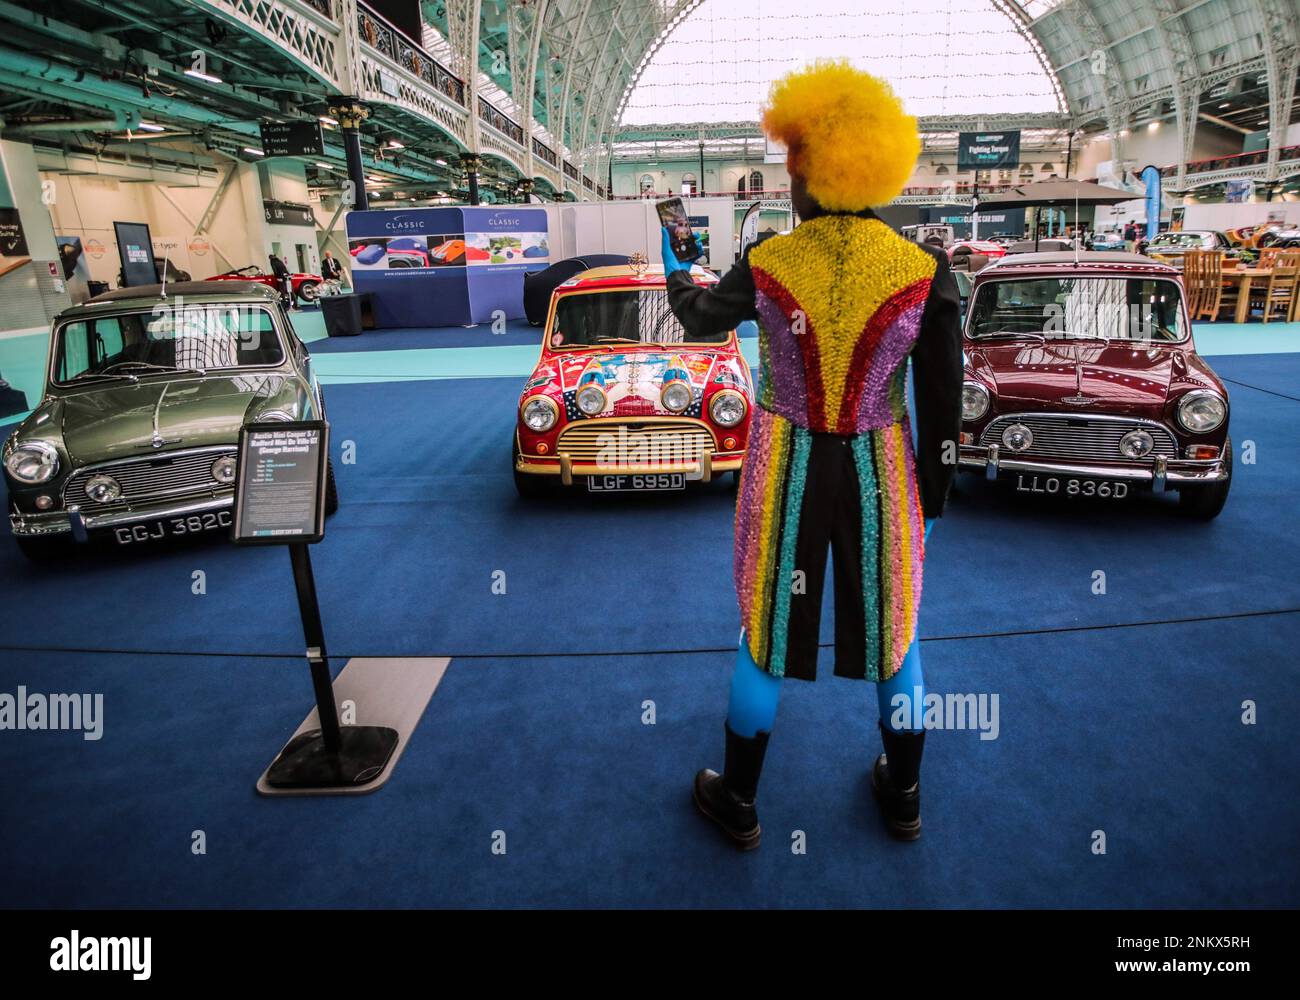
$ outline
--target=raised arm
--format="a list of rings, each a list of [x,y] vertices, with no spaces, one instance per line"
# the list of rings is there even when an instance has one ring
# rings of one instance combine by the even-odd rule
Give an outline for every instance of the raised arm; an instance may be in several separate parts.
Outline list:
[[[927,520],[940,517],[955,474],[961,423],[962,355],[959,293],[945,253],[932,251],[937,259],[937,267],[923,313],[919,335],[912,351],[915,420],[918,436],[916,455],[918,479],[924,516]]]
[[[733,329],[742,321],[756,318],[755,289],[748,261],[748,249],[737,264],[713,287],[703,287],[695,284],[689,273],[690,265],[677,262],[668,246],[667,233],[664,229],[664,262],[670,307],[688,334],[696,338],[703,338]]]

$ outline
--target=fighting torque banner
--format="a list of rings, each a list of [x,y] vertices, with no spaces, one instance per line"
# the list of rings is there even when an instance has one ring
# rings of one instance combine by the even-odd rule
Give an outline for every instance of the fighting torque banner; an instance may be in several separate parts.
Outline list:
[[[1018,167],[1020,163],[1020,144],[1021,134],[1019,129],[1001,132],[959,132],[958,161],[958,172]]]
[[[503,312],[506,318],[523,317],[523,274],[541,269],[551,264],[546,211],[517,206],[486,208],[423,208],[349,213],[346,221],[353,286],[357,291],[374,293],[375,319],[380,326],[399,327],[455,326],[490,321]]]

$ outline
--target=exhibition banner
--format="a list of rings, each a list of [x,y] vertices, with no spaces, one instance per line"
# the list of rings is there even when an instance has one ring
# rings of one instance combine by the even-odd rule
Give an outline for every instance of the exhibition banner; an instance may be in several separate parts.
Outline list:
[[[1020,142],[1021,134],[1018,129],[1001,132],[959,132],[958,161],[958,172],[1018,167],[1020,163]]]
[[[114,226],[122,271],[122,286],[127,287],[156,284],[158,279],[149,227],[145,224],[119,222],[115,221]]]
[[[503,314],[505,318],[523,318],[523,277],[526,272],[544,269],[551,263],[546,211],[522,206],[431,208],[351,212],[346,221],[353,286],[358,292],[373,292],[376,323],[385,327],[456,326],[489,321]]]

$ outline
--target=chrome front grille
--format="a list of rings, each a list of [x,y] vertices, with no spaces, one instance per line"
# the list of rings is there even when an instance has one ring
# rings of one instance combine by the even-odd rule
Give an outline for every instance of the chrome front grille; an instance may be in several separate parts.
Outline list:
[[[1163,456],[1174,460],[1178,455],[1176,440],[1164,425],[1152,421],[1135,418],[1077,416],[1065,414],[1013,414],[997,417],[981,434],[981,445],[997,444],[1001,447],[1005,458],[1029,457],[1095,461],[1130,461],[1120,453],[1119,442],[1131,430],[1144,430],[1151,435],[1155,446],[1147,457]],[[1002,435],[1007,427],[1017,423],[1025,425],[1033,433],[1033,444],[1023,452],[1012,452],[1002,444]]]
[[[172,499],[180,500],[219,495],[232,489],[231,485],[219,483],[211,476],[211,465],[223,455],[235,456],[237,449],[233,446],[219,446],[210,448],[161,453],[145,457],[98,464],[80,469],[70,477],[63,490],[64,506],[75,505],[85,514],[95,514]],[[101,474],[112,476],[121,486],[122,498],[110,503],[100,503],[91,499],[85,492],[86,483],[93,477]]]
[[[557,443],[557,453],[568,456],[574,464],[595,465],[612,469],[631,466],[648,467],[695,463],[714,450],[713,436],[705,426],[691,421],[654,420],[650,421],[591,421],[579,420],[562,431]]]

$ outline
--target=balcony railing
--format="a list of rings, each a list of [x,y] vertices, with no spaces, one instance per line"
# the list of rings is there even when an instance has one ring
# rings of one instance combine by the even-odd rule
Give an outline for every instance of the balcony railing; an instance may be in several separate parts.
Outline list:
[[[1268,149],[1236,154],[1203,160],[1188,162],[1185,167],[1185,175],[1222,171],[1240,167],[1256,166],[1266,164],[1268,159]],[[1279,161],[1293,160],[1300,157],[1300,146],[1283,147],[1279,152]],[[1178,173],[1178,163],[1160,168],[1160,174],[1162,178],[1176,177]]]
[[[520,146],[524,145],[524,132],[521,126],[479,95],[478,102],[478,113],[480,120],[507,136]]]
[[[378,14],[359,2],[357,8],[358,31],[361,40],[403,68],[450,98],[461,106],[465,107],[465,84],[437,60]],[[332,0],[313,0],[313,6],[323,5],[327,8]]]
[[[559,164],[559,158],[556,152],[541,142],[537,137],[532,137],[532,146],[533,154],[552,166],[558,168]]]
[[[320,13],[327,18],[332,19],[333,15],[332,8],[332,0],[300,0],[305,4]]]
[[[563,162],[563,171],[566,176],[575,181],[579,180],[579,172],[572,164],[567,161]]]

